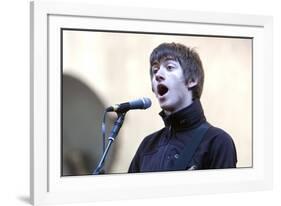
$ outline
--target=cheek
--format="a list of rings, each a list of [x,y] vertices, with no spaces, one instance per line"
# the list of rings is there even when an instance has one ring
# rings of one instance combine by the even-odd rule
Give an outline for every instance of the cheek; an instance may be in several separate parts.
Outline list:
[[[170,81],[170,86],[171,86],[176,90],[182,89],[182,88],[186,87],[185,80],[183,78],[173,77],[175,78],[171,78]]]
[[[152,88],[153,86],[154,88],[157,84],[157,82],[155,78],[154,77],[151,81]]]
[[[156,90],[155,86],[155,84],[156,86],[155,81],[152,80],[151,85],[152,91],[154,94]]]

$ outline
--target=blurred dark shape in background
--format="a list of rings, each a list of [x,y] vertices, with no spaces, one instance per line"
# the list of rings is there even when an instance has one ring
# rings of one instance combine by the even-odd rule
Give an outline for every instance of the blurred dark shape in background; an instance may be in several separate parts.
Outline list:
[[[92,174],[98,163],[102,154],[102,142],[101,125],[105,106],[99,98],[97,94],[84,83],[75,77],[63,73],[62,112],[62,135],[61,139],[62,143],[61,172],[61,176],[66,176],[87,175]],[[105,173],[109,170],[114,157],[115,149],[113,144],[104,167]],[[114,120],[115,119],[109,117],[107,120],[107,138],[109,133]]]

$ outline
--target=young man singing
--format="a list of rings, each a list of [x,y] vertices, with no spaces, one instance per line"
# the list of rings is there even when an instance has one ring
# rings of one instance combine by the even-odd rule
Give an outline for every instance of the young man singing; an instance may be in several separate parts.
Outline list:
[[[168,171],[179,170],[217,169],[219,168],[235,168],[237,160],[235,146],[231,137],[224,131],[209,124],[206,120],[200,100],[204,81],[204,73],[202,64],[199,56],[196,51],[181,44],[173,43],[163,43],[154,49],[150,57],[150,73],[152,85],[152,89],[162,109],[160,116],[162,117],[165,127],[158,131],[148,136],[143,140],[136,153],[130,165],[129,169],[129,173],[138,172]]]

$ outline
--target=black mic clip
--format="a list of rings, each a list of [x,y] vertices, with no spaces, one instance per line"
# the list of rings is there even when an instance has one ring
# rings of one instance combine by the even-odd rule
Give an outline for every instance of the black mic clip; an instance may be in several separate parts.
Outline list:
[[[121,104],[117,104],[113,106],[111,106],[105,109],[107,110],[104,111],[109,112],[124,113],[125,113],[130,110],[130,104],[128,103],[123,103]]]

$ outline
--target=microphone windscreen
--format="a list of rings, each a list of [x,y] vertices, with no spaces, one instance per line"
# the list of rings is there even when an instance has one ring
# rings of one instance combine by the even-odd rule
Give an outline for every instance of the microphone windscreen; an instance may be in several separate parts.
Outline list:
[[[144,106],[143,109],[146,109],[150,107],[152,103],[150,99],[145,97],[142,98],[144,102]]]

